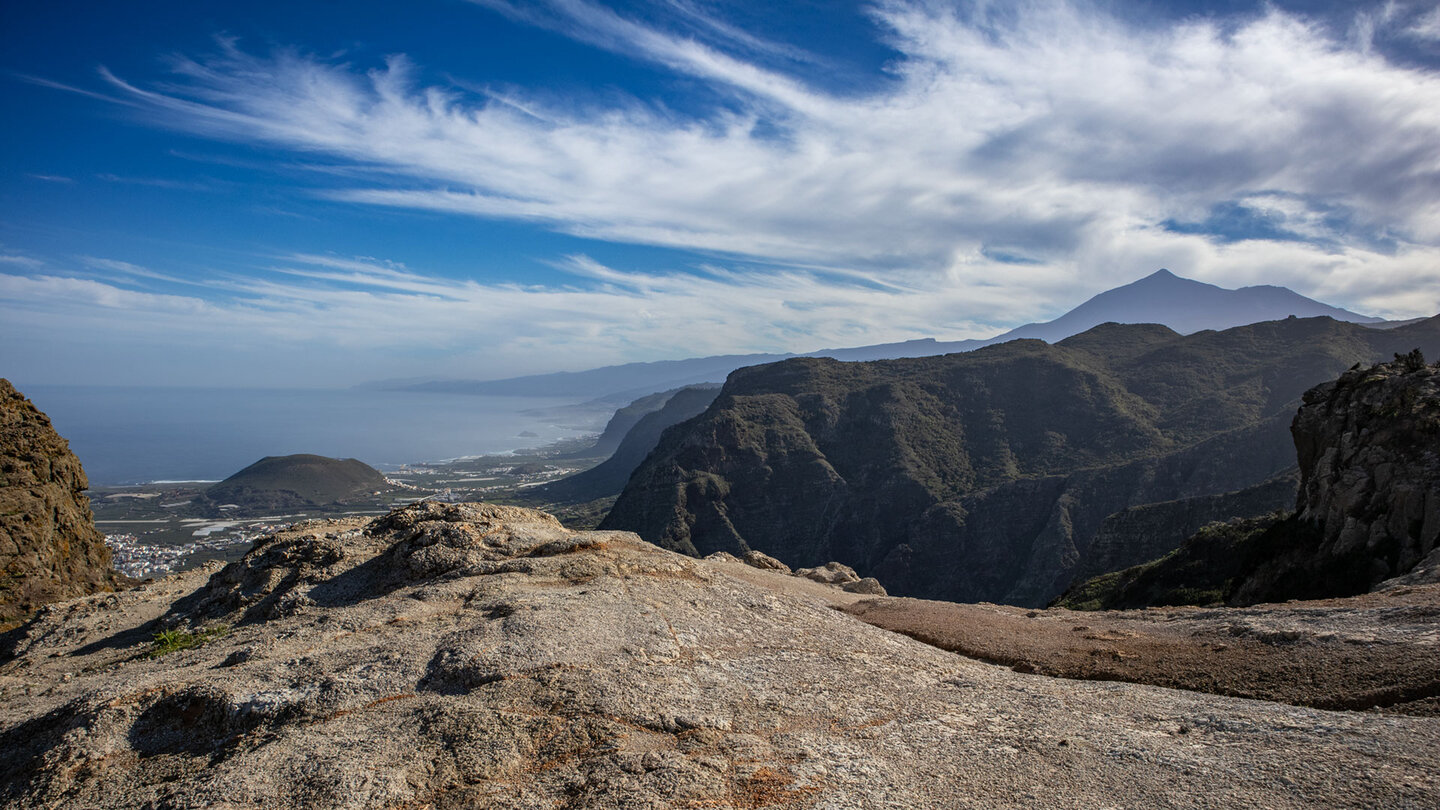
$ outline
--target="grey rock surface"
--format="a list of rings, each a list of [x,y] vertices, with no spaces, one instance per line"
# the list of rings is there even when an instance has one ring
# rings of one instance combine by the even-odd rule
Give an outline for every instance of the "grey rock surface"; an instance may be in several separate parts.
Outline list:
[[[722,559],[700,561],[659,549],[625,532],[569,532],[544,513],[490,505],[425,503],[377,519],[315,522],[270,535],[239,563],[51,606],[0,642],[0,800],[6,807],[431,808],[890,807],[1426,807],[1440,794],[1440,723],[1434,719],[1324,711],[1128,684],[1056,680],[973,661],[860,622],[832,607],[860,597],[831,586]],[[224,627],[198,646],[153,656],[152,636],[161,629],[195,633]]]
[[[837,585],[841,585],[860,581],[860,577],[852,567],[833,561],[822,566],[798,569],[794,573],[799,576],[819,582]]]
[[[757,568],[768,570],[773,570],[788,574],[792,572],[789,566],[772,556],[756,550],[752,550],[745,553],[741,559],[748,565]]]

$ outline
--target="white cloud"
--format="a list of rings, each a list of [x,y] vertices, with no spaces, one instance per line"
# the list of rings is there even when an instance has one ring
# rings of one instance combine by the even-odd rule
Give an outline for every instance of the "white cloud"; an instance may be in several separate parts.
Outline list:
[[[1417,16],[1409,27],[1405,29],[1405,34],[1416,39],[1429,42],[1440,42],[1440,5],[1433,8],[1427,13]]]
[[[1051,304],[1153,268],[1121,264],[1132,238],[1178,256],[1254,264],[1181,266],[1196,277],[1258,276],[1270,251],[1227,248],[1193,253],[1191,236],[1155,232],[1165,220],[1200,221],[1215,204],[1287,199],[1286,220],[1318,245],[1282,249],[1299,262],[1299,290],[1347,289],[1372,274],[1396,272],[1440,243],[1440,78],[1334,39],[1319,26],[1275,10],[1240,21],[1192,20],[1161,29],[1136,27],[1083,3],[1010,3],[1002,14],[891,0],[874,11],[903,60],[890,87],[864,98],[836,98],[693,38],[665,33],[583,0],[521,6],[486,0],[484,5],[711,82],[750,101],[696,121],[639,101],[624,106],[563,108],[513,91],[506,102],[469,97],[452,88],[418,86],[407,57],[367,72],[288,52],[257,58],[226,42],[214,58],[177,62],[180,84],[146,90],[111,76],[126,98],[164,114],[171,125],[225,138],[263,142],[346,163],[363,182],[323,193],[337,200],[532,221],[560,231],[597,239],[695,249],[758,259],[901,275],[942,272],[987,278]],[[1027,288],[1038,275],[983,258],[1012,253],[1065,270],[1050,287]],[[1392,301],[1405,314],[1440,307],[1432,290]],[[1364,251],[1379,238],[1402,246],[1390,254]],[[765,46],[716,37],[748,53]],[[1322,241],[1315,225],[1335,210]]]
[[[295,255],[277,262],[268,275],[211,282],[226,292],[225,300],[132,288],[136,279],[170,280],[127,263],[89,258],[89,267],[110,266],[126,278],[114,282],[55,273],[22,276],[0,273],[0,306],[8,315],[0,326],[1,364],[20,368],[26,378],[47,378],[54,357],[67,351],[102,369],[92,381],[108,383],[185,379],[188,384],[263,383],[279,378],[346,385],[362,379],[415,375],[499,376],[663,358],[866,344],[927,334],[984,335],[991,330],[956,315],[973,304],[1012,317],[1018,308],[1002,294],[975,293],[954,285],[926,288],[830,283],[804,272],[761,273],[712,268],[701,274],[641,274],[609,268],[585,256],[570,256],[561,263],[576,279],[575,285],[537,288],[516,284],[488,284],[423,275],[395,263],[341,257]],[[40,334],[50,346],[44,358],[27,356],[18,346]],[[158,355],[147,370],[121,359]]]
[[[455,86],[422,86],[407,56],[370,71],[286,51],[256,57],[226,40],[215,57],[177,60],[175,82],[141,85],[104,73],[122,101],[171,126],[217,138],[278,147],[332,168],[321,195],[343,202],[525,221],[588,238],[698,250],[721,256],[707,267],[656,275],[605,267],[581,257],[564,260],[575,283],[544,288],[443,279],[379,260],[294,255],[256,276],[206,280],[225,297],[134,288],[138,280],[177,280],[92,259],[87,266],[122,273],[112,282],[46,273],[0,277],[0,298],[14,331],[62,314],[98,335],[123,318],[126,338],[203,345],[261,369],[265,362],[337,380],[436,373],[482,376],[721,352],[800,350],[911,338],[985,336],[1024,321],[1050,318],[1095,292],[1163,267],[1228,286],[1273,282],[1358,311],[1397,318],[1440,310],[1440,75],[1392,63],[1370,46],[1374,31],[1343,40],[1301,17],[1274,10],[1244,18],[1142,27],[1080,2],[980,4],[968,11],[908,0],[884,0],[873,13],[900,59],[889,83],[863,97],[824,93],[775,67],[807,56],[737,31],[683,3],[684,34],[671,33],[582,0],[529,4],[475,0],[484,6],[703,81],[730,102],[702,118],[684,117],[657,100],[567,103],[521,89],[473,94]],[[1289,233],[1288,239],[1210,238],[1166,229],[1166,222],[1201,223],[1223,206],[1249,211]],[[1394,13],[1371,22],[1423,31],[1430,17]],[[732,258],[769,263],[770,271],[726,268]],[[282,351],[287,342],[308,347],[304,358]]]

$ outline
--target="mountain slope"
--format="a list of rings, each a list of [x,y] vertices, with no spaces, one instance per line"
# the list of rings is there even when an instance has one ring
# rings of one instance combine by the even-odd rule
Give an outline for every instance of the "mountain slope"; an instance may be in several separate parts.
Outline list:
[[[1222,603],[1245,605],[1261,602],[1352,596],[1399,576],[1411,581],[1440,581],[1440,376],[1440,369],[1413,356],[1365,369],[1354,369],[1307,392],[1291,426],[1302,475],[1296,514],[1207,526],[1166,557],[1076,585],[1061,604],[1079,608],[1127,608],[1153,605]]]
[[[660,545],[696,555],[757,549],[798,567],[838,560],[879,578],[892,593],[930,598],[1039,605],[1064,591],[1107,515],[1142,504],[1223,493],[1259,484],[1295,464],[1286,427],[1303,391],[1351,366],[1415,347],[1440,350],[1440,318],[1385,332],[1327,318],[1291,319],[1181,337],[1165,327],[1105,325],[1054,345],[1024,339],[960,355],[848,364],[809,358],[738,370],[706,413],[665,433],[656,449],[634,474],[601,527],[631,530]]]
[[[355,459],[335,459],[312,454],[296,454],[285,456],[264,458],[205,490],[204,497],[213,504],[236,504],[247,510],[306,507],[325,507],[393,487],[380,472]]]
[[[628,430],[611,456],[599,465],[555,482],[537,488],[537,495],[564,502],[584,502],[617,495],[624,487],[630,476],[655,447],[665,429],[701,414],[719,394],[720,386],[696,386],[682,389],[669,395],[661,408],[645,414]]]

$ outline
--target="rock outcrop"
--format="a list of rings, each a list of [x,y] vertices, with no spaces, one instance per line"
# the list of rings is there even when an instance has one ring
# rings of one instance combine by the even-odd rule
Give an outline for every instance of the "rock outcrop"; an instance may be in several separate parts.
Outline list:
[[[241,562],[48,608],[0,643],[11,658],[0,666],[0,798],[5,807],[457,808],[822,807],[1425,806],[1440,787],[1440,728],[1429,718],[1329,712],[1128,684],[1056,680],[970,660],[865,624],[831,608],[859,598],[826,584],[721,559],[699,560],[656,548],[625,532],[573,533],[539,512],[476,504],[419,504],[378,519],[315,522],[267,537]]]
[[[1308,391],[1292,426],[1302,478],[1296,518],[1319,529],[1316,566],[1353,567],[1369,588],[1389,578],[1406,575],[1435,552],[1440,535],[1440,366],[1427,366],[1418,350],[1386,364],[1347,372],[1336,381]],[[1307,568],[1309,564],[1277,561],[1273,565]]]
[[[666,431],[656,449],[635,472],[601,527],[635,531],[649,541],[689,554],[765,552],[795,567],[812,567],[835,559],[879,580],[894,593],[925,598],[1041,606],[1063,592],[1087,561],[1093,540],[1109,515],[1135,506],[1229,493],[1258,485],[1295,464],[1288,425],[1303,392],[1360,360],[1370,362],[1416,345],[1440,351],[1440,318],[1385,332],[1323,318],[1284,320],[1183,337],[1158,325],[1104,325],[1052,345],[1025,339],[964,354],[862,363],[799,359],[736,371],[705,414]],[[1173,549],[1194,525],[1176,525],[1165,542]],[[1285,505],[1266,502],[1261,513]]]
[[[1202,604],[1213,602],[1241,605],[1290,599],[1312,599],[1359,594],[1387,584],[1440,583],[1440,367],[1426,366],[1418,352],[1385,364],[1351,370],[1307,392],[1291,425],[1302,478],[1295,513],[1212,525],[1192,536],[1174,552],[1159,560],[1080,583],[1060,603],[1071,607],[1122,608],[1164,604]]]
[[[114,588],[121,579],[111,568],[111,557],[103,536],[95,527],[88,499],[83,493],[89,486],[81,464],[46,416],[4,379],[0,379],[0,578],[0,629],[8,628],[27,613],[46,603]]]

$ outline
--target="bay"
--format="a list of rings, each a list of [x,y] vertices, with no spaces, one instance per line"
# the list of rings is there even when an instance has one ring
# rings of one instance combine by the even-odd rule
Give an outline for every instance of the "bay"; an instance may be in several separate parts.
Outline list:
[[[513,452],[600,431],[609,413],[572,408],[572,399],[488,396],[339,389],[238,389],[35,385],[20,389],[48,416],[82,462],[92,486],[222,479],[265,456],[310,453],[342,458],[357,458],[382,470],[404,464]]]

